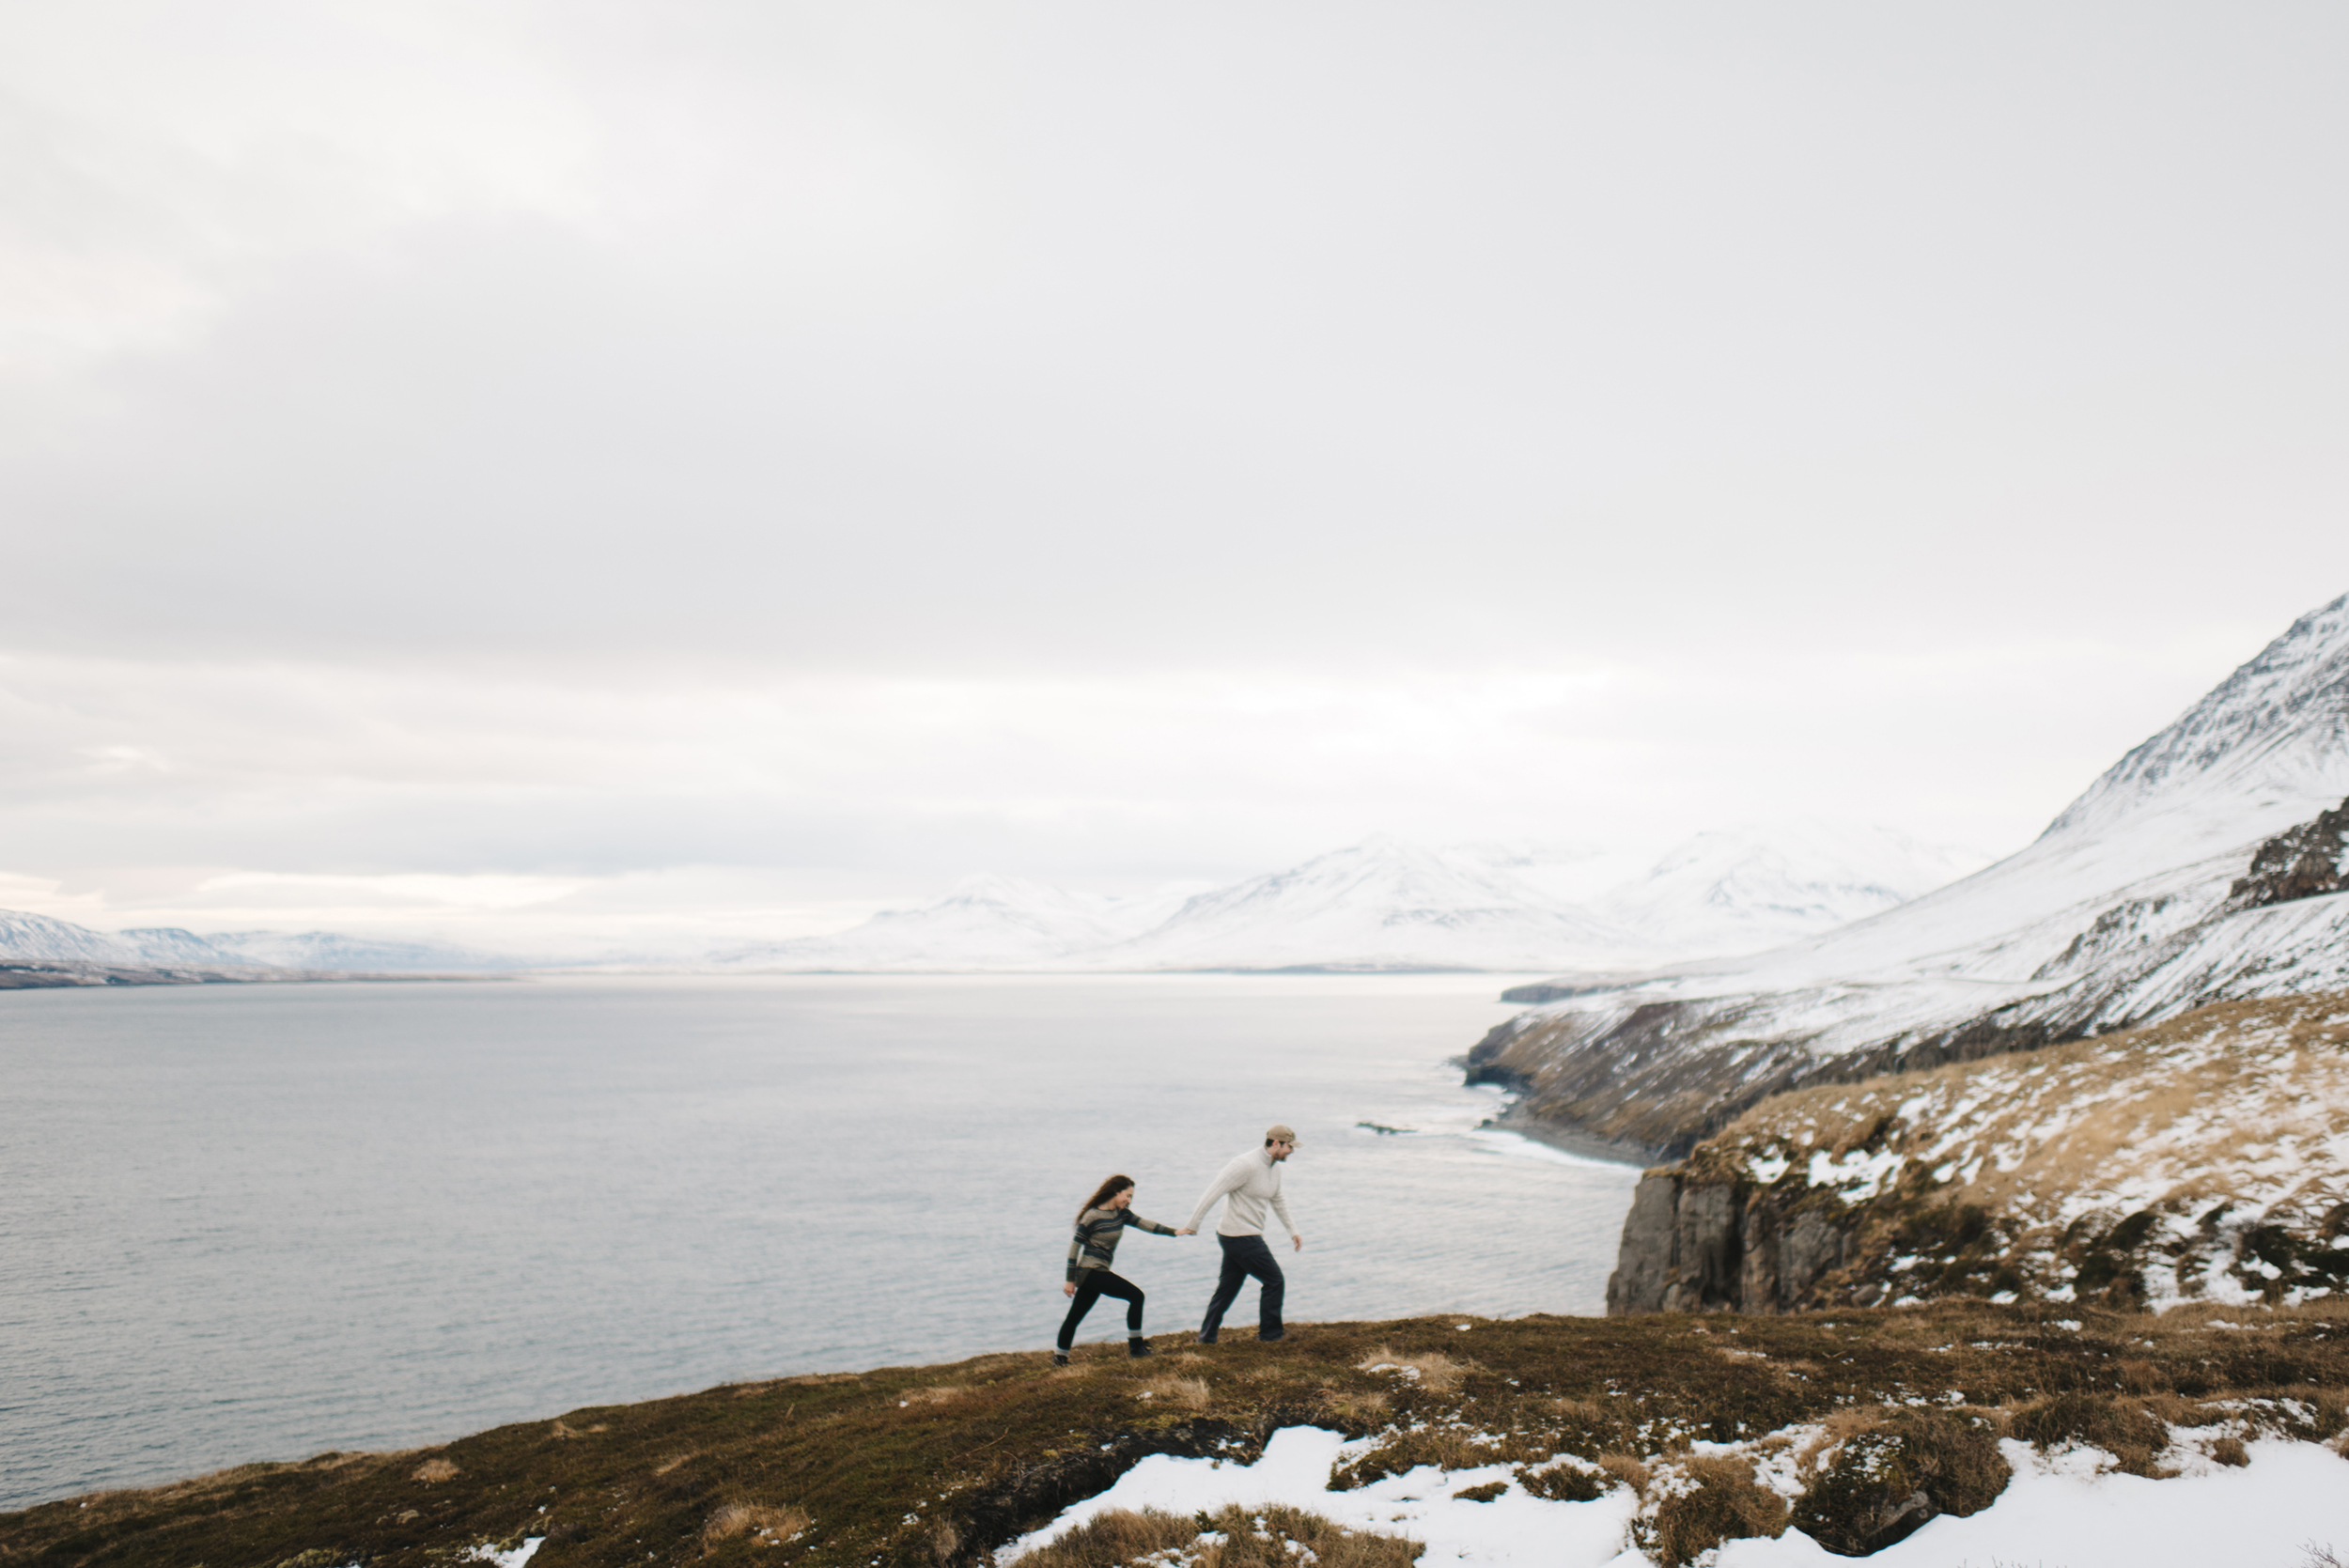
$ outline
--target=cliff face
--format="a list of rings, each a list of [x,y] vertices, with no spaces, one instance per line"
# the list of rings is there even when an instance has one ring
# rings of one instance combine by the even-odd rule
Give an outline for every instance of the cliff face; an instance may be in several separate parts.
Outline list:
[[[2349,994],[2208,1007],[2155,1028],[2058,1046],[2042,1052],[1789,1094],[1759,1107],[1672,1167],[1648,1172],[1637,1190],[1608,1293],[1610,1313],[1718,1310],[1766,1314],[1811,1307],[1870,1306],[1954,1296],[2099,1302],[2124,1310],[2188,1301],[2288,1304],[2349,1292]]]
[[[1821,1203],[1740,1181],[1705,1181],[1673,1169],[1647,1172],[1637,1188],[1606,1297],[1609,1315],[1662,1311],[1725,1311],[1767,1314],[1824,1305],[1852,1244],[1843,1218]]]

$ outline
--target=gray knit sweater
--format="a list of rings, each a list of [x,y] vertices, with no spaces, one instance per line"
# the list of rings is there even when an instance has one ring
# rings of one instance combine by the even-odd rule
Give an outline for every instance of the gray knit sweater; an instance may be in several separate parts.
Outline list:
[[[1175,1229],[1142,1218],[1128,1209],[1087,1208],[1078,1219],[1069,1249],[1066,1278],[1070,1283],[1081,1283],[1081,1269],[1111,1269],[1124,1228],[1130,1226],[1152,1234],[1173,1235]]]

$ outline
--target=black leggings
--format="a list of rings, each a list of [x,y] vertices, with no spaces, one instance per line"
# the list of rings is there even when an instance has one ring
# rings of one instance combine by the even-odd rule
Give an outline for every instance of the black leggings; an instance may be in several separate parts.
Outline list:
[[[1127,1326],[1130,1336],[1141,1335],[1145,1295],[1140,1287],[1105,1268],[1080,1269],[1080,1279],[1073,1300],[1060,1328],[1056,1345],[1064,1353],[1070,1348],[1076,1329],[1100,1296],[1106,1296],[1127,1301]]]

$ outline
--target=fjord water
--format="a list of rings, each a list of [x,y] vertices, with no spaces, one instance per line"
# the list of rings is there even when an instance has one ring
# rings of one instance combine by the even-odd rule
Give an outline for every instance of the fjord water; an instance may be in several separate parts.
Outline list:
[[[757,1377],[1045,1347],[1058,1320],[1067,1224],[1095,1182],[1115,1170],[1139,1179],[1138,1212],[1179,1226],[1207,1178],[1278,1119],[1301,1134],[1287,1189],[1307,1250],[1283,1252],[1293,1321],[1458,1312],[1596,1312],[1635,1173],[1478,1127],[1500,1105],[1447,1063],[1507,1013],[1497,976],[989,978],[820,976],[222,986],[0,993],[0,1507],[264,1460],[438,1441],[494,1424]],[[1148,1291],[1151,1333],[1193,1327],[1215,1277],[1215,1241],[1127,1234],[1118,1265]],[[1122,1338],[1122,1318],[1102,1302],[1082,1338]],[[1252,1286],[1231,1321],[1253,1324]]]

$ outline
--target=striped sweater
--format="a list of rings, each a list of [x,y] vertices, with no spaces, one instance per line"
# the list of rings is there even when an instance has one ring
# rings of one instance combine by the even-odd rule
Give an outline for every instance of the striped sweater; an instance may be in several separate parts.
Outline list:
[[[1068,1253],[1066,1277],[1068,1283],[1081,1283],[1081,1269],[1110,1269],[1125,1226],[1131,1226],[1152,1234],[1173,1235],[1175,1229],[1142,1218],[1128,1209],[1087,1208],[1077,1220]]]

